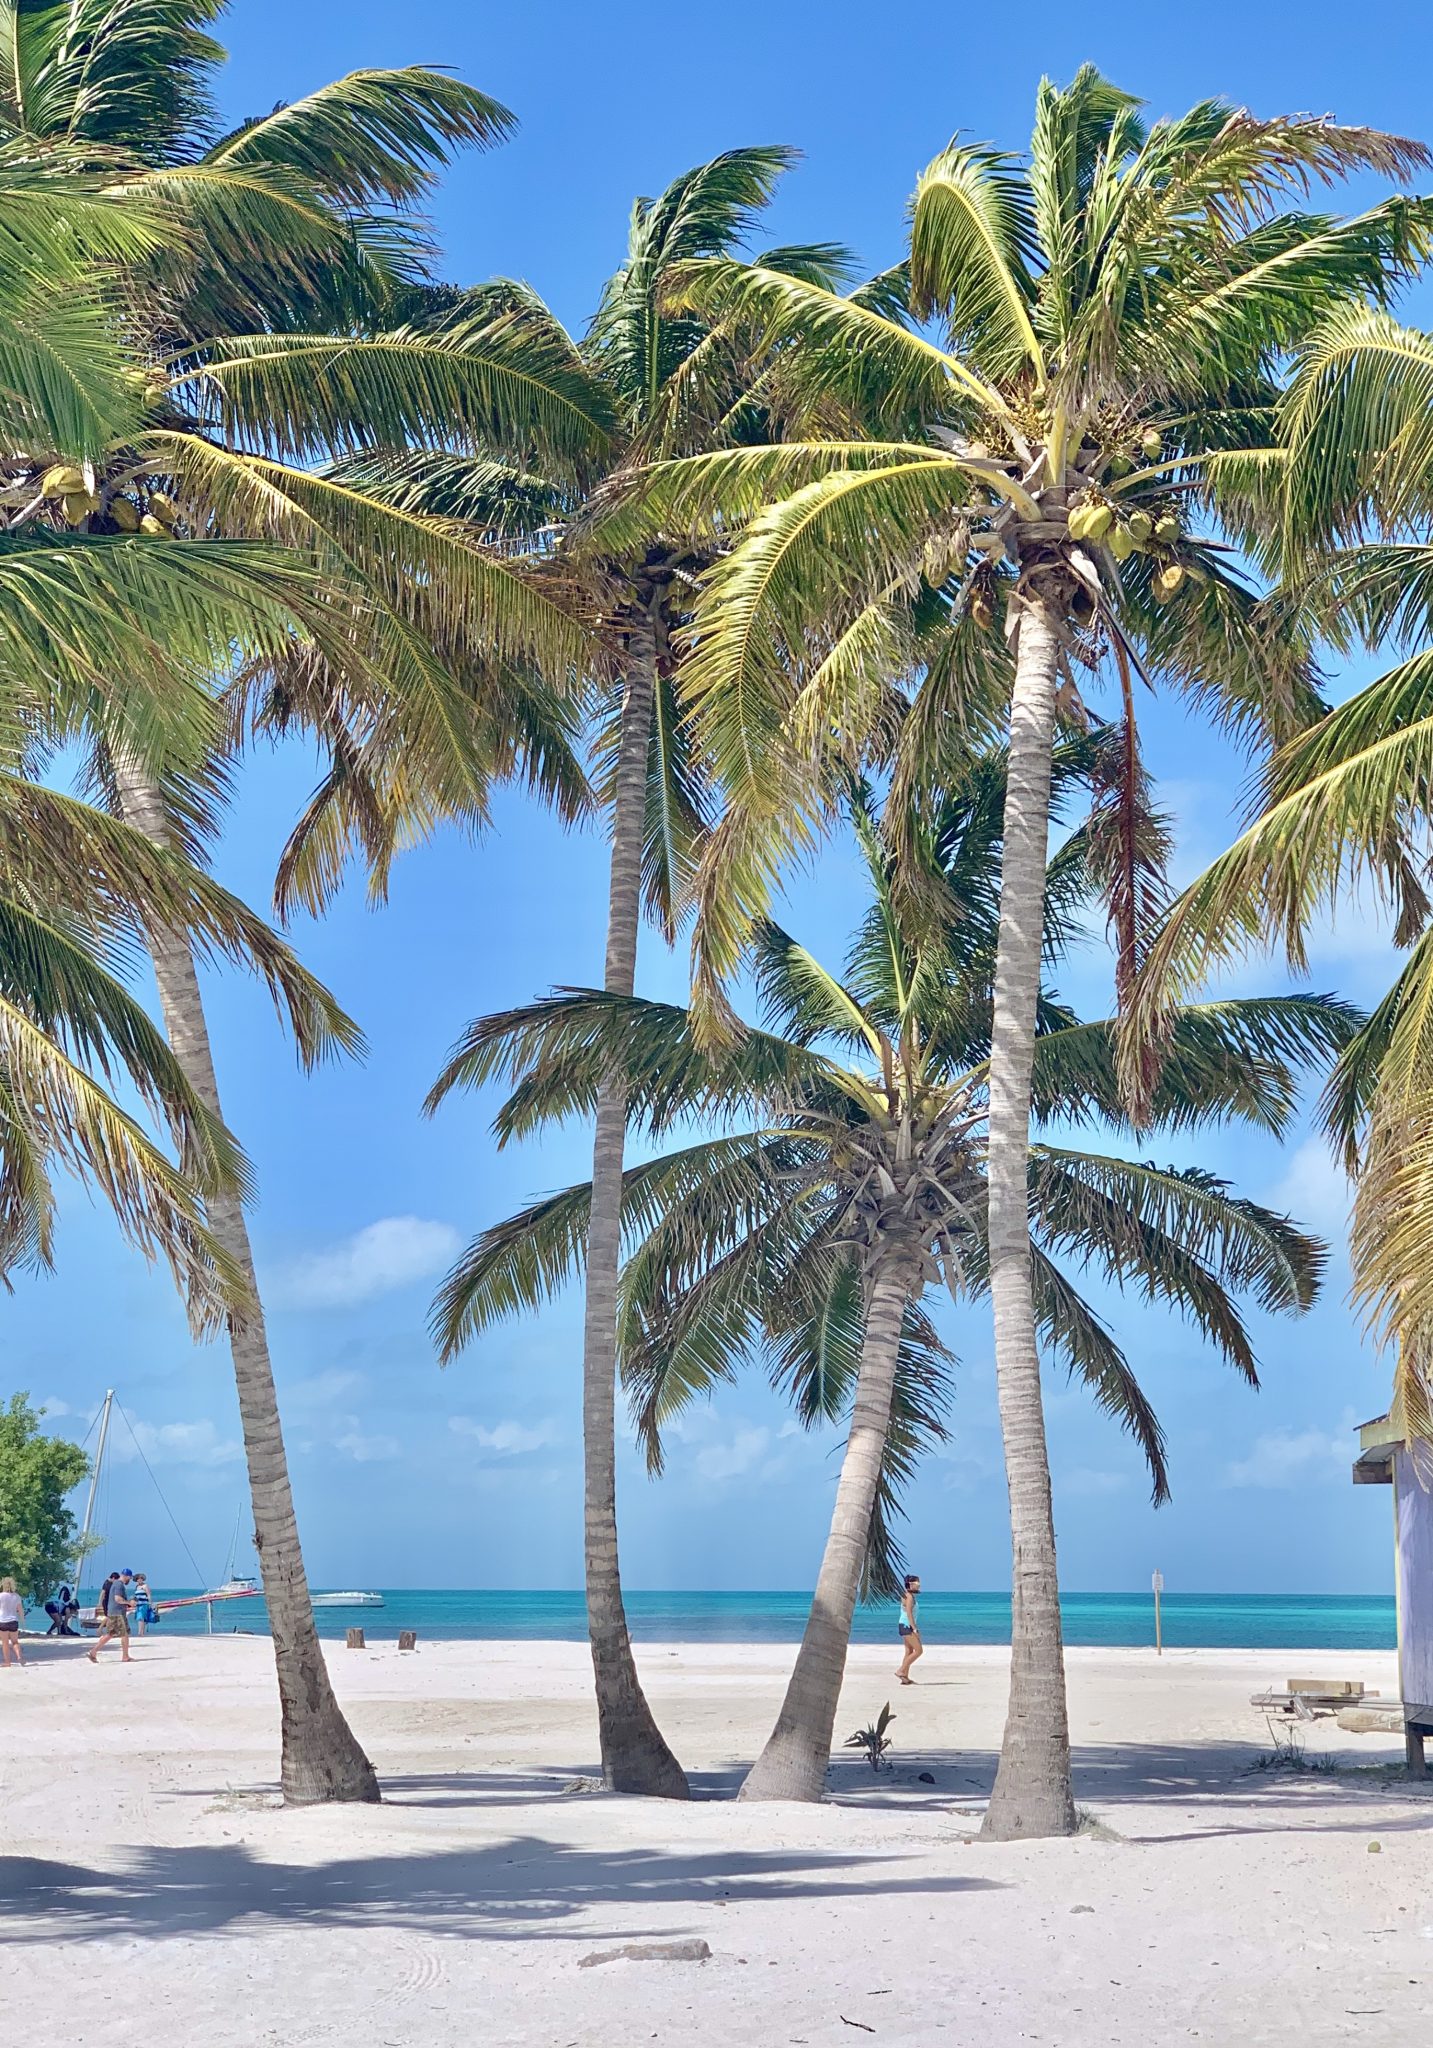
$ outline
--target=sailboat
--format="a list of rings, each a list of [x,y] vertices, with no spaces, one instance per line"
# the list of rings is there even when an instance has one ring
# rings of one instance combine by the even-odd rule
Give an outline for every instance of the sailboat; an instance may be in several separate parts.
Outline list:
[[[75,1559],[73,1583],[78,1593],[85,1560],[91,1550],[95,1512],[108,1445],[112,1410],[116,1404],[115,1389],[107,1389],[99,1415],[96,1448]],[[151,1602],[158,1613],[201,1604],[205,1605],[208,1631],[213,1631],[213,1603],[261,1596],[257,1580],[250,1578],[231,1579],[223,1586],[194,1595],[171,1597]],[[80,1628],[95,1631],[103,1621],[97,1606],[81,1609],[78,1617]],[[173,1522],[173,1513],[146,1459],[143,1459],[158,1494]],[[133,1437],[133,1428],[121,1407],[121,1413]]]
[[[213,1608],[215,1604],[262,1599],[262,1588],[258,1577],[234,1571],[244,1510],[241,1500],[236,1516],[223,1582],[197,1594],[156,1600],[152,1604],[160,1613],[203,1604],[209,1633],[213,1631]],[[112,1410],[118,1405],[114,1389],[108,1389],[99,1413],[96,1449],[76,1555],[74,1583],[78,1589],[85,1559],[91,1549],[95,1512],[108,1445]],[[384,1596],[377,1591],[339,1590],[311,1594],[314,1609],[371,1608],[384,1606]],[[99,1627],[101,1619],[97,1607],[80,1610],[79,1625],[92,1631]],[[173,1523],[173,1513],[146,1459],[142,1460]],[[121,1405],[120,1413],[133,1437],[133,1428]]]

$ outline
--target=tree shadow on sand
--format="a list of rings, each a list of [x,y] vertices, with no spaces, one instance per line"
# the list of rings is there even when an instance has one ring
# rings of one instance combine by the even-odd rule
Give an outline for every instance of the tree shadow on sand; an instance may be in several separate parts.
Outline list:
[[[303,1865],[259,1858],[244,1843],[144,1848],[104,1869],[23,1857],[0,1858],[0,1945],[57,1936],[73,1941],[222,1934],[272,1921],[327,1929],[402,1928],[431,1936],[602,1940],[604,1908],[687,1907],[703,1912],[720,1904],[905,1894],[927,1898],[994,1887],[991,1881],[961,1876],[901,1877],[898,1856],[791,1851],[672,1854],[639,1848],[579,1848],[529,1835],[479,1847],[412,1854],[355,1856]],[[653,1930],[621,1922],[621,1940],[689,1931],[665,1915]]]
[[[1368,1827],[1370,1806],[1406,1805],[1406,1813],[1384,1823],[1391,1830],[1433,1829],[1433,1778],[1422,1786],[1370,1767],[1356,1751],[1341,1755],[1339,1770],[1259,1769],[1271,1754],[1266,1744],[1217,1742],[1183,1744],[1135,1743],[1078,1745],[1073,1758],[1077,1803],[1143,1841],[1198,1840],[1214,1834],[1264,1834],[1286,1830],[1356,1831]],[[966,1816],[974,1827],[989,1795],[998,1759],[995,1751],[928,1749],[897,1754],[891,1768],[874,1775],[865,1764],[836,1755],[828,1775],[827,1797],[835,1804],[869,1810]],[[591,1763],[549,1770],[384,1774],[384,1797],[393,1804],[438,1810],[562,1803],[586,1790],[599,1791],[596,1764]],[[694,1800],[719,1802],[733,1798],[746,1772],[745,1762],[689,1775]],[[1152,1833],[1144,1808],[1179,1808],[1197,1824],[1185,1833]]]

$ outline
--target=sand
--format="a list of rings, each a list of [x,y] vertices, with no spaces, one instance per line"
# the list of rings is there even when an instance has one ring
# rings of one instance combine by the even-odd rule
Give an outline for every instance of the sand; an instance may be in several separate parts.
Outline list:
[[[138,1645],[130,1670],[51,1644],[28,1672],[0,1672],[0,1917],[7,2042],[184,2048],[508,2044],[743,2044],[1057,2044],[1423,2042],[1433,2024],[1433,1799],[1384,1775],[1401,1745],[1316,1724],[1306,1739],[1309,1759],[1334,1749],[1349,1768],[1337,1774],[1251,1770],[1270,1742],[1248,1695],[1299,1671],[1356,1677],[1392,1692],[1393,1660],[1382,1654],[1072,1650],[1068,1661],[1079,1800],[1100,1825],[1074,1841],[998,1847],[974,1841],[1002,1724],[1005,1655],[996,1649],[930,1649],[916,1689],[896,1693],[892,1650],[854,1650],[837,1730],[842,1736],[893,1699],[896,1768],[888,1777],[843,1760],[823,1808],[735,1806],[726,1795],[771,1722],[791,1652],[778,1646],[644,1647],[640,1658],[651,1698],[700,1795],[685,1807],[616,1798],[582,1788],[596,1766],[585,1651],[580,1645],[446,1644],[329,1651],[339,1695],[385,1780],[384,1807],[282,1811],[274,1790],[277,1738],[269,1644],[261,1640],[160,1638]],[[627,1941],[706,1941],[710,1961],[616,1961],[584,1969],[581,1959]]]

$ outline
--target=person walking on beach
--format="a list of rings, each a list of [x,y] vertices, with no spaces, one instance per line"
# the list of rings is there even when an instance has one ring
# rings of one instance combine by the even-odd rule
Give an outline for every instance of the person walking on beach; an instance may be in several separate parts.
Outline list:
[[[122,1654],[121,1661],[126,1664],[132,1661],[130,1653],[129,1602],[124,1591],[121,1575],[116,1572],[110,1574],[101,1589],[99,1607],[102,1623],[102,1632],[99,1639],[86,1653],[91,1664],[97,1664],[99,1653],[112,1639],[120,1642]]]
[[[900,1605],[899,1633],[903,1649],[902,1661],[896,1673],[901,1685],[911,1685],[915,1681],[909,1676],[911,1667],[924,1653],[918,1625],[918,1600],[921,1584],[919,1575],[907,1574]]]
[[[17,1592],[15,1579],[8,1576],[0,1580],[0,1664],[7,1666],[12,1662],[23,1667],[24,1661],[19,1632],[24,1613],[24,1602]]]

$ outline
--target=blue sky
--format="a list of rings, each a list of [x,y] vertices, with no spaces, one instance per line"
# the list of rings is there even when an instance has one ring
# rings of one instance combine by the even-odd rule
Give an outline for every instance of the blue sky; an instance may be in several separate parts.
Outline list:
[[[370,1058],[304,1079],[256,992],[231,976],[208,985],[226,1114],[257,1164],[262,1197],[253,1219],[311,1576],[321,1584],[564,1586],[580,1581],[577,1303],[493,1336],[442,1373],[423,1334],[427,1298],[458,1243],[526,1198],[586,1173],[580,1130],[501,1156],[485,1136],[490,1104],[456,1100],[431,1124],[418,1107],[447,1047],[470,1015],[601,973],[603,848],[510,801],[480,848],[447,836],[402,862],[388,907],[374,915],[354,884],[324,924],[301,923],[296,942],[368,1031]],[[1065,77],[1087,56],[1165,113],[1216,93],[1266,112],[1301,109],[1415,133],[1425,126],[1430,31],[1387,6],[1280,11],[1205,4],[1196,20],[1169,10],[1027,8],[944,17],[878,16],[845,0],[814,9],[773,0],[655,16],[627,0],[503,11],[434,0],[419,14],[350,0],[239,0],[229,20],[225,105],[237,118],[360,65],[444,61],[513,107],[523,125],[507,148],[453,168],[435,208],[447,273],[464,284],[498,272],[527,277],[577,326],[621,253],[630,201],[725,146],[781,140],[806,152],[773,211],[771,239],[840,238],[872,269],[894,259],[913,176],[955,129],[1014,148],[1024,141],[1039,72]],[[1064,1582],[1072,1589],[1139,1589],[1160,1565],[1172,1590],[1385,1590],[1390,1582],[1385,1498],[1349,1485],[1350,1426],[1384,1406],[1385,1373],[1342,1304],[1347,1270],[1336,1255],[1325,1302],[1299,1325],[1256,1321],[1265,1388],[1252,1395],[1171,1319],[1119,1301],[1110,1309],[1170,1433],[1175,1502],[1156,1516],[1131,1443],[1054,1373],[1049,1404]],[[56,1277],[23,1281],[5,1308],[9,1384],[28,1388],[67,1430],[114,1384],[205,1575],[222,1569],[243,1489],[227,1354],[191,1348],[173,1298],[77,1190],[66,1201]],[[782,1410],[754,1380],[691,1418],[658,1485],[628,1456],[622,1494],[626,1574],[635,1587],[804,1586],[814,1578],[834,1480],[833,1441],[791,1434]],[[908,1548],[930,1586],[993,1588],[1008,1583],[1008,1536],[985,1317],[950,1317],[962,1363],[949,1452],[926,1467],[913,1494]],[[1190,874],[1223,843],[1238,807],[1245,766],[1175,706],[1151,707],[1145,743],[1180,827],[1180,871]],[[1223,1136],[1183,1151],[1337,1237],[1345,1203],[1340,1177],[1306,1134],[1282,1150],[1262,1138]],[[312,777],[295,752],[251,764],[218,869],[229,884],[266,903],[276,852]],[[162,1582],[193,1577],[122,1424],[101,1526]],[[1309,984],[1368,1002],[1388,984],[1391,955],[1376,926],[1352,912],[1318,947]],[[858,896],[848,855],[837,845],[792,890],[786,921],[833,961]],[[1092,946],[1062,984],[1092,1015],[1108,1005],[1108,961]],[[681,967],[648,938],[640,982],[651,994],[681,994]],[[1272,968],[1241,973],[1246,990],[1285,985]]]

